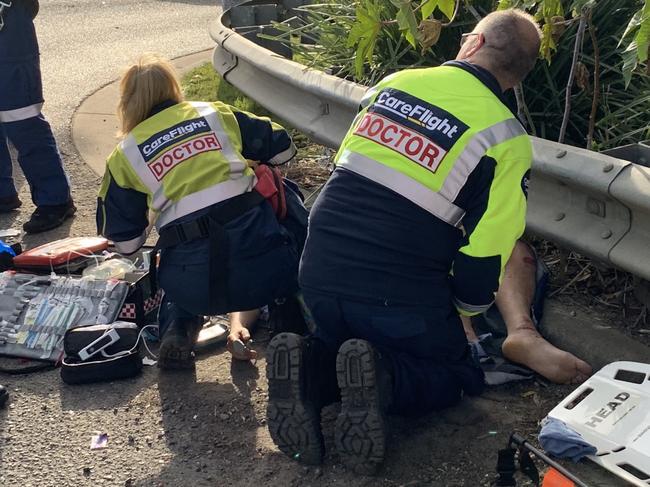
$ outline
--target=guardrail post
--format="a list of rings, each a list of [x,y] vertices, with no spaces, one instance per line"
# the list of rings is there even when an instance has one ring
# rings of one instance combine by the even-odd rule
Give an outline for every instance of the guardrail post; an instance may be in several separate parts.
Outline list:
[[[229,10],[230,18],[230,26],[243,36],[260,46],[284,57],[290,58],[292,54],[290,49],[281,42],[258,37],[258,33],[262,33],[270,35],[277,35],[281,32],[269,25],[273,22],[279,21],[278,5],[274,3],[270,4],[246,5],[235,6]]]
[[[650,224],[650,219],[644,216],[644,212],[634,212],[636,207],[632,206],[632,217],[635,225],[620,243],[621,247],[615,246],[610,255],[611,260],[630,258],[630,252],[637,259],[647,257],[650,244],[645,238],[650,234],[650,230],[639,236],[642,228],[647,228]],[[603,151],[602,153],[625,160],[646,168],[650,168],[650,140],[640,143],[627,145]],[[650,276],[645,275],[645,279],[637,276],[634,280],[634,294],[645,306],[650,307]],[[616,190],[624,180],[616,181],[612,184],[612,190]],[[645,197],[650,200],[650,193]]]

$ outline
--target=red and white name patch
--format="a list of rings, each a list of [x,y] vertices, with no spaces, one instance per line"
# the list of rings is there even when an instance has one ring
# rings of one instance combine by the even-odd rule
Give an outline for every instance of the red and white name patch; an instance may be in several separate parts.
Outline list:
[[[158,182],[172,169],[184,161],[200,153],[223,149],[214,132],[205,134],[184,142],[164,152],[147,166],[150,170]]]
[[[417,132],[376,113],[367,112],[355,130],[353,134],[361,136],[393,150],[433,172],[437,169],[447,152],[428,138]]]

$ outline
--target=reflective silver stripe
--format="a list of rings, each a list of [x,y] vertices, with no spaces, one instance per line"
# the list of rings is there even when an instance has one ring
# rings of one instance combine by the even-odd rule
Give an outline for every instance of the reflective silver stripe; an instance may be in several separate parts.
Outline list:
[[[176,219],[211,205],[252,190],[257,180],[254,176],[243,176],[238,179],[225,181],[200,191],[193,193],[166,207],[156,222],[156,228],[160,228]]]
[[[235,150],[228,134],[221,123],[219,116],[217,112],[210,103],[206,102],[189,102],[198,112],[201,116],[205,118],[213,132],[217,135],[218,140],[222,147],[220,151],[229,163],[231,179],[237,179],[242,175],[247,167],[247,163],[240,153]]]
[[[453,167],[447,176],[440,190],[440,194],[450,201],[454,201],[466,183],[469,176],[479,163],[481,159],[490,148],[515,137],[526,134],[525,130],[522,126],[516,119],[512,118],[498,123],[487,128],[475,134],[466,146],[463,151],[456,160]]]
[[[118,242],[114,242],[114,245],[118,252],[126,255],[131,254],[137,251],[145,242],[147,236],[145,231],[143,234],[131,240]]]
[[[277,154],[267,161],[270,165],[281,165],[286,163],[296,156],[297,150],[295,146],[292,142],[290,147],[283,151]]]
[[[454,297],[453,300],[455,307],[469,313],[483,313],[487,311],[492,305],[493,301],[486,305],[473,305],[465,303]]]
[[[13,122],[24,120],[35,117],[40,115],[42,109],[43,103],[35,104],[17,109],[5,111],[0,111],[0,122],[4,123],[8,123]]]
[[[133,135],[128,134],[120,144],[121,151],[134,169],[144,184],[155,194],[155,192],[161,185],[149,168],[142,155],[138,147],[138,145]]]
[[[361,154],[346,149],[338,160],[338,165],[354,172],[380,184],[394,191],[408,199],[433,215],[455,227],[459,226],[465,212],[459,207],[447,200],[438,193],[415,180],[395,170]]]

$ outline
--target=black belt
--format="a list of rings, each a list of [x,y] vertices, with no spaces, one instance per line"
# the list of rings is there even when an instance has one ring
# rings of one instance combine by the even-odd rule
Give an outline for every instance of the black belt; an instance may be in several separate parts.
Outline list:
[[[210,236],[210,227],[215,223],[220,225],[224,225],[242,215],[251,209],[259,205],[264,201],[264,196],[254,190],[229,199],[214,208],[210,209],[208,213],[190,221],[174,224],[169,224],[162,228],[159,234],[159,238],[156,244],[157,250],[168,248],[183,243]]]
[[[150,269],[151,287],[157,289],[156,255],[159,250],[190,242],[200,238],[209,238],[209,271],[210,295],[214,297],[209,305],[212,312],[205,314],[216,314],[228,311],[227,279],[228,267],[228,235],[224,228],[226,224],[261,204],[266,199],[258,192],[254,190],[238,196],[233,197],[210,209],[207,214],[190,221],[167,225],[161,229],[158,240],[152,254]]]

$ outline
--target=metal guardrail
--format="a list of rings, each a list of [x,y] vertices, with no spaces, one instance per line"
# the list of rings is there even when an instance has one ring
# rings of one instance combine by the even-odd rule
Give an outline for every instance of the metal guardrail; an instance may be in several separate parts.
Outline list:
[[[533,137],[534,157],[527,218],[527,230],[562,246],[628,271],[650,281],[650,168],[602,154]],[[298,64],[259,46],[230,29],[230,15],[227,10],[210,28],[210,34],[217,44],[213,57],[214,68],[228,81],[268,110],[303,132],[315,141],[336,149],[357,112],[365,87]],[[262,2],[245,2],[249,5]]]

